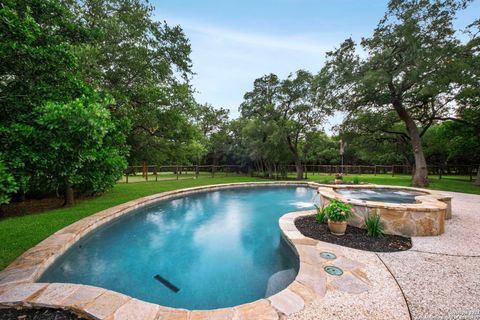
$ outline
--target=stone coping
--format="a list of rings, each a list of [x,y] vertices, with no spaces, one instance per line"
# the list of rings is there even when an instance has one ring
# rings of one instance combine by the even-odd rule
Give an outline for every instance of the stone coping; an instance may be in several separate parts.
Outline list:
[[[270,297],[233,307],[213,310],[191,310],[170,308],[142,301],[120,293],[93,286],[64,283],[35,283],[42,272],[80,238],[92,230],[137,208],[157,201],[175,198],[194,193],[241,187],[276,186],[301,186],[315,188],[319,187],[317,183],[293,182],[269,183],[261,182],[216,185],[178,190],[141,198],[100,212],[72,224],[57,232],[26,252],[0,273],[0,308],[45,307],[68,309],[80,315],[98,319],[175,319],[179,320],[250,319],[278,320],[303,310],[307,304],[324,299],[326,294],[355,295],[367,292],[373,286],[366,272],[367,265],[346,256],[358,251],[319,241],[303,236],[295,226],[294,222],[298,217],[314,214],[312,210],[289,213],[278,219],[282,236],[298,256],[300,263],[299,271],[294,281],[285,289]],[[343,274],[339,276],[327,274],[324,267],[337,267],[343,269]],[[335,254],[336,258],[332,260],[321,257],[319,252],[329,252]],[[360,251],[361,256],[372,253]],[[390,287],[395,281],[389,281]]]
[[[419,188],[397,186],[375,185],[329,185],[321,184],[318,189],[320,194],[326,198],[338,200],[342,202],[374,208],[395,209],[414,211],[438,211],[439,209],[446,210],[448,205],[446,202],[450,202],[452,197],[442,193]],[[412,191],[420,194],[415,197],[417,203],[409,203],[405,204],[363,200],[357,199],[349,199],[345,196],[335,191],[338,189],[388,189],[402,191]]]

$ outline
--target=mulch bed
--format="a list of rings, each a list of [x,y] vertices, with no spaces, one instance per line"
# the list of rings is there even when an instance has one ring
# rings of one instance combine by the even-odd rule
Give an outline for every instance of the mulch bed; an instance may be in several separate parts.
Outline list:
[[[48,197],[41,199],[27,199],[21,202],[12,202],[8,204],[0,205],[0,219],[2,218],[25,215],[29,214],[38,213],[63,207],[64,201],[63,197]],[[84,200],[94,198],[94,196],[84,195],[78,195],[75,199],[76,204]]]
[[[57,309],[48,308],[22,309],[18,310],[16,309],[11,308],[7,309],[0,309],[0,320],[81,320],[79,319],[87,320],[88,318],[81,317],[69,311]]]
[[[331,234],[326,223],[322,224],[317,222],[314,215],[310,216],[301,217],[295,220],[295,224],[299,231],[305,236],[318,240],[356,249],[375,252],[395,252],[408,250],[412,247],[411,238],[393,235],[383,235],[380,237],[372,237],[368,236],[366,230],[356,227],[348,226],[345,235],[339,236]]]

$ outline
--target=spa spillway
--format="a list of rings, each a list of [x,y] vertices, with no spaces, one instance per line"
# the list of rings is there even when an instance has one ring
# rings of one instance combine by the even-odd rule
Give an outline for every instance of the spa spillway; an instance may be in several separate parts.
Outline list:
[[[322,185],[319,189],[321,205],[326,207],[333,199],[353,205],[353,216],[348,220],[348,224],[357,227],[364,228],[364,222],[367,215],[378,214],[384,226],[384,233],[405,236],[433,236],[443,234],[445,227],[445,220],[451,218],[451,198],[442,194],[424,189],[373,185]]]

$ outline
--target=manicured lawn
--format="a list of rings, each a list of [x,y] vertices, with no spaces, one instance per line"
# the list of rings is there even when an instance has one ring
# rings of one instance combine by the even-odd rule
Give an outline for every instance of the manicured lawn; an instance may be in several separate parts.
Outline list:
[[[205,176],[200,179],[176,180],[155,182],[121,183],[117,184],[113,190],[97,198],[80,202],[75,207],[52,210],[36,214],[0,219],[0,271],[18,256],[53,233],[78,220],[102,210],[134,199],[161,192],[196,186],[223,183],[257,181],[266,181],[256,178],[235,176],[210,178]],[[480,187],[476,187],[465,177],[445,177],[440,180],[436,177],[431,177],[431,189],[480,194]],[[360,181],[381,184],[408,186],[410,182],[410,176],[361,175],[357,177]],[[309,176],[309,180],[323,182],[334,179],[332,177],[315,175]],[[348,176],[348,181],[355,176]]]

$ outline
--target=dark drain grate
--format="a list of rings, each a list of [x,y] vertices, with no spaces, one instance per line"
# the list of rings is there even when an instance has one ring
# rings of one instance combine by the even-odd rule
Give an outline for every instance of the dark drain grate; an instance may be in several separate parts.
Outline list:
[[[337,267],[333,266],[327,266],[325,267],[324,268],[325,272],[326,272],[331,275],[337,276],[341,276],[343,274],[343,270]]]
[[[159,275],[155,275],[154,278],[172,291],[176,293],[180,290],[180,289],[164,278]]]

